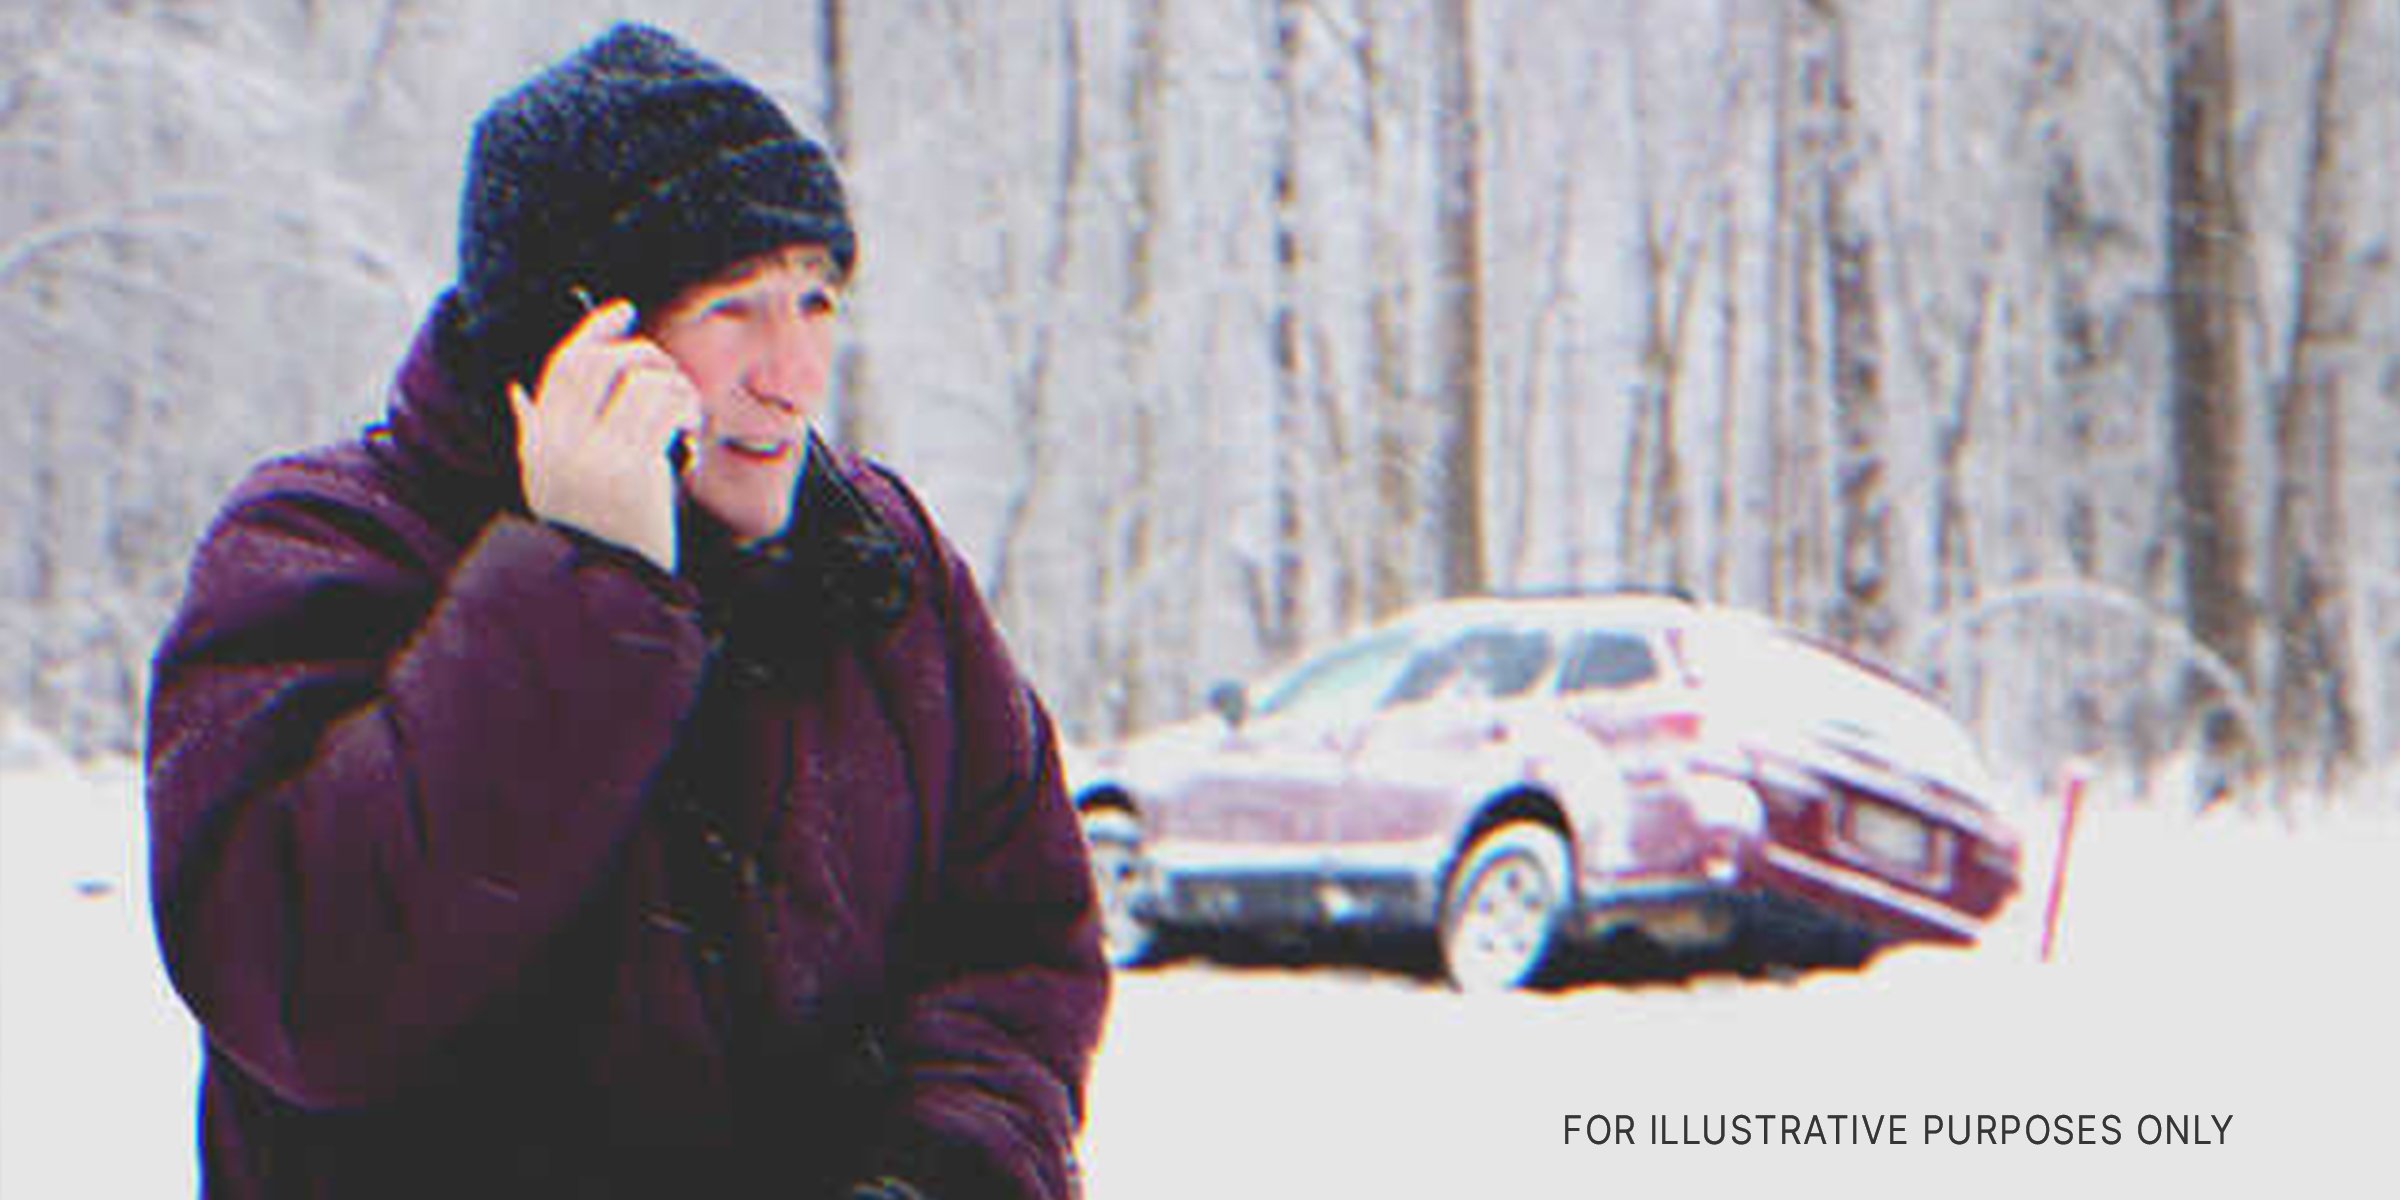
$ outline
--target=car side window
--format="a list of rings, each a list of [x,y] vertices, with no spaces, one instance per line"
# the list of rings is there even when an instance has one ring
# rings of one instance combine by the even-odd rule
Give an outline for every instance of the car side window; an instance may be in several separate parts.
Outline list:
[[[1457,698],[1510,698],[1531,690],[1551,663],[1551,638],[1540,630],[1484,629],[1471,631],[1418,655],[1384,700],[1386,707],[1446,696]]]
[[[1647,642],[1639,636],[1615,631],[1590,631],[1579,636],[1560,675],[1559,691],[1567,693],[1600,690],[1620,690],[1635,687],[1660,675],[1659,666]]]

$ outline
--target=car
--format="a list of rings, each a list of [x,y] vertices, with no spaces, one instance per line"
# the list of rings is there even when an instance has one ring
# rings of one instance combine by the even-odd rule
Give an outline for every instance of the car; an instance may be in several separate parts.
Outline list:
[[[1672,950],[1776,943],[1830,947],[1817,960],[1863,963],[1882,947],[1911,940],[1970,944],[2019,887],[2020,841],[1995,810],[1996,786],[1971,736],[1931,695],[1828,645],[1745,610],[1646,592],[1443,601],[1406,612],[1250,685],[1229,682],[1210,691],[1211,713],[1074,757],[1068,771],[1100,891],[1109,956],[1120,966],[1142,965],[1173,935],[1209,931],[1297,937],[1344,931],[1430,935],[1443,972],[1460,990],[1502,990],[1534,983],[1567,946],[1631,932]]]

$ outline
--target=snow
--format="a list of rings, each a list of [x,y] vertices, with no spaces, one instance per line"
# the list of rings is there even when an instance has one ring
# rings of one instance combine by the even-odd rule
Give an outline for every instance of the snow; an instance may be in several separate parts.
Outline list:
[[[2251,1194],[2297,1178],[2389,1178],[2374,1152],[2400,1117],[2400,1003],[2387,925],[2400,858],[2400,822],[2389,809],[2297,823],[2231,813],[2202,821],[2100,792],[2078,826],[2054,962],[2037,958],[2056,806],[2023,812],[2030,886],[1980,949],[1896,951],[1859,974],[1821,973],[1782,983],[1703,976],[1688,983],[1465,999],[1411,980],[1181,966],[1125,978],[1095,1083],[1087,1155],[1096,1196],[1589,1195],[1653,1186],[1692,1196],[1770,1188],[1863,1195],[2094,1193],[2119,1180],[2193,1197]],[[1731,1115],[1901,1115],[1908,1145],[1659,1145],[1650,1121]],[[2115,1146],[1925,1144],[1925,1117],[2115,1115]],[[1633,1115],[1636,1145],[1595,1145],[1566,1137],[1565,1116]],[[2143,1145],[2144,1114],[2196,1124],[2214,1145]]]
[[[75,1197],[166,1197],[197,1194],[193,1106],[199,1054],[193,1025],[166,982],[150,929],[138,772],[128,763],[111,763],[87,770],[44,757],[36,767],[0,772],[0,1197],[12,1200],[64,1200]]]
[[[1651,1187],[1700,1196],[1760,1189],[1869,1196],[2089,1194],[2133,1183],[2150,1193],[2228,1197],[2330,1179],[2362,1193],[2389,1189],[2384,1145],[2400,1119],[2400,979],[2388,926],[2400,895],[2400,812],[2379,784],[2335,810],[2303,802],[2290,818],[2230,811],[2202,820],[2098,786],[2078,828],[2055,962],[2037,960],[2057,807],[2034,801],[2016,816],[2028,850],[2027,889],[1979,950],[1900,950],[1858,974],[1819,973],[1779,982],[1721,977],[1491,997],[1458,997],[1422,979],[1359,967],[1299,969],[1186,962],[1123,976],[1092,1085],[1083,1159],[1092,1197],[1587,1195]],[[158,968],[142,883],[138,777],[130,767],[22,760],[0,773],[0,1198],[191,1195],[194,1034]],[[1900,1116],[1908,1144],[1658,1145],[1652,1118],[1692,1130],[1730,1116]],[[1926,1144],[1925,1120],[2078,1115],[2116,1119],[2117,1145]],[[1565,1134],[1567,1116],[1634,1117],[1634,1143],[1594,1144]],[[2206,1144],[2143,1145],[2143,1116],[2172,1116]]]

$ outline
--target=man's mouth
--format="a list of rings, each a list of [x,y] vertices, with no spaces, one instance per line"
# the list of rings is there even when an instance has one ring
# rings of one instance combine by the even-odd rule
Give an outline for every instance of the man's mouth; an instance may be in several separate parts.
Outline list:
[[[719,444],[741,458],[754,461],[769,462],[780,459],[792,452],[798,443],[794,439],[785,437],[751,438],[742,437],[728,437],[719,439]]]

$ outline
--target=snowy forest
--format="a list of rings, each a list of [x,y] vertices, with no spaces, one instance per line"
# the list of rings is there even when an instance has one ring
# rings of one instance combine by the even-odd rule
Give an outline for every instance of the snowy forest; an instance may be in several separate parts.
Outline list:
[[[201,530],[228,486],[260,456],[346,436],[378,418],[398,354],[451,273],[458,187],[471,120],[494,95],[620,16],[658,21],[766,86],[843,160],[863,246],[829,434],[896,464],[974,562],[1020,657],[1072,736],[1094,741],[1198,711],[1201,692],[1418,601],[1462,593],[1660,586],[1772,613],[1928,685],[1973,725],[2005,773],[2034,780],[2074,755],[2137,771],[2192,753],[2310,793],[2400,756],[2400,103],[2400,3],[2388,0],[830,0],[646,4],[404,0],[8,0],[0,30],[0,416],[15,467],[0,475],[0,706],[81,752],[135,749],[147,661]]]

